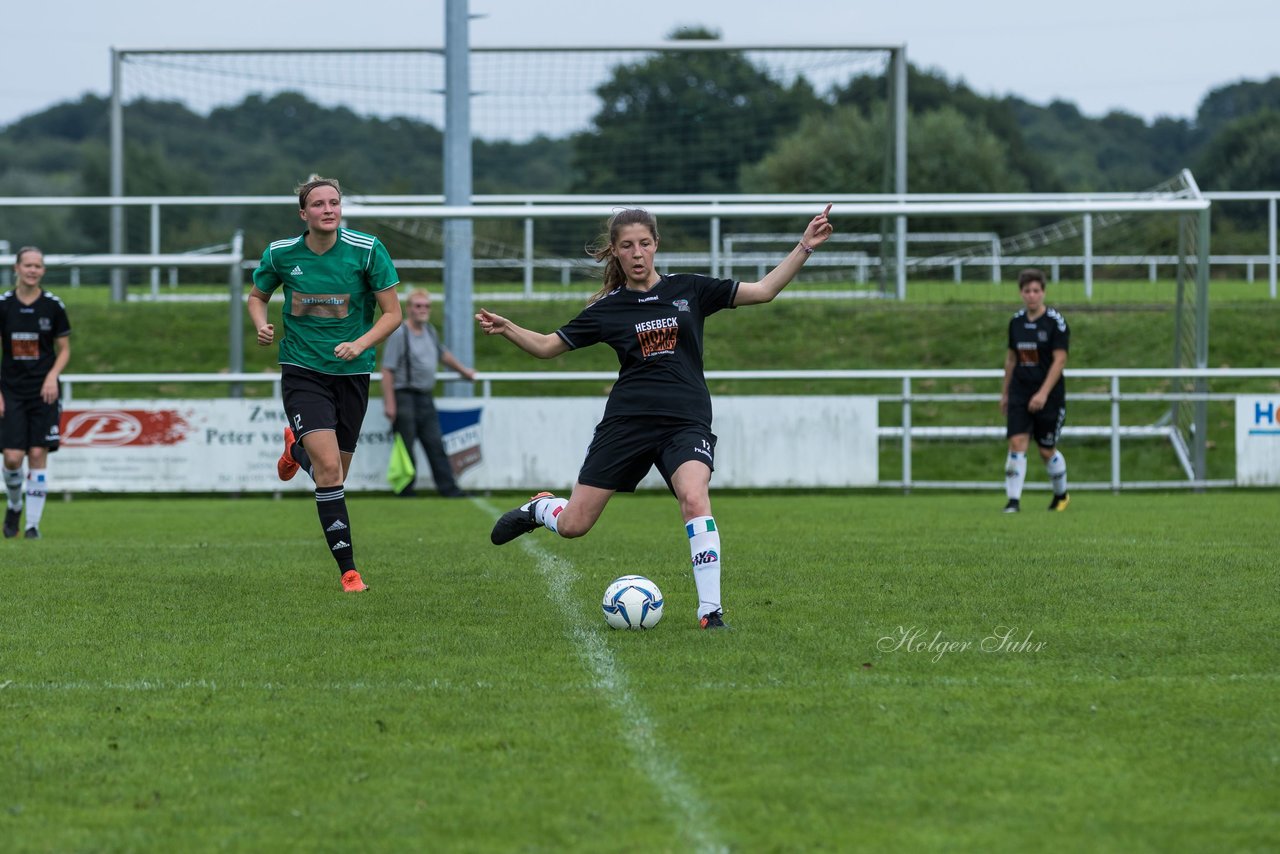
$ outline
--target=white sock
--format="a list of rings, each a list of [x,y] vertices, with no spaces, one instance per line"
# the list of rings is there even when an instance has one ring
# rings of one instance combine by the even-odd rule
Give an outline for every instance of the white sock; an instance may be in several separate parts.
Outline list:
[[[7,495],[7,505],[10,510],[21,510],[23,503],[23,484],[24,478],[21,466],[17,469],[12,470],[4,468],[4,483]]]
[[[719,532],[712,516],[699,516],[686,522],[686,530],[689,540],[694,578],[699,600],[697,615],[699,619],[712,612],[722,610],[721,599],[721,549]]]
[[[26,491],[26,528],[38,528],[40,523],[47,496],[47,469],[33,469],[28,472]]]
[[[1026,453],[1010,451],[1008,455],[1006,466],[1006,490],[1007,498],[1014,500],[1020,500],[1025,481],[1027,466]]]
[[[567,499],[556,497],[550,497],[537,500],[535,508],[535,518],[539,523],[553,532],[558,534],[557,519],[560,513],[568,503]]]
[[[1067,468],[1064,456],[1058,450],[1046,463],[1046,468],[1051,479],[1054,495],[1059,496],[1067,493]]]

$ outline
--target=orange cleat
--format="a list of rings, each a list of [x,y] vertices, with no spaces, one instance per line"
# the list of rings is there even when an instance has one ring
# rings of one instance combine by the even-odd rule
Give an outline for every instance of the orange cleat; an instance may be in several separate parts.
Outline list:
[[[344,573],[341,580],[342,587],[345,592],[361,592],[367,590],[368,586],[364,583],[358,571],[353,569]]]
[[[699,623],[700,628],[709,630],[714,629],[725,629],[729,628],[723,620],[723,615],[721,610],[717,610],[709,613],[700,618]]]
[[[284,450],[277,462],[277,471],[279,479],[283,481],[290,481],[297,473],[300,466],[292,457],[292,448],[296,441],[294,433],[288,425],[284,429]]]

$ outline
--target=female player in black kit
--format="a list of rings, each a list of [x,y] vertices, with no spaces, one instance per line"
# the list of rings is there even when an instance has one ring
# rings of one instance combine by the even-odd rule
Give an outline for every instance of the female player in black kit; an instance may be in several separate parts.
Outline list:
[[[1057,310],[1044,306],[1045,282],[1041,271],[1030,267],[1020,273],[1018,282],[1024,308],[1010,319],[1000,408],[1007,418],[1008,457],[1006,463],[1006,513],[1018,513],[1027,469],[1027,451],[1033,435],[1051,481],[1054,495],[1048,509],[1057,512],[1065,511],[1070,500],[1067,488],[1067,464],[1057,445],[1066,414],[1064,369],[1067,362],[1070,336],[1066,320]]]
[[[699,603],[697,614],[701,628],[724,627],[720,590],[721,548],[708,494],[717,437],[711,432],[712,409],[703,369],[703,328],[706,317],[722,309],[770,302],[792,280],[808,258],[831,234],[830,204],[807,225],[800,242],[778,266],[758,282],[738,282],[693,274],[658,275],[654,262],[659,240],[655,217],[641,209],[622,209],[609,220],[607,230],[587,251],[606,265],[603,286],[579,315],[554,333],[537,334],[483,308],[475,315],[484,334],[501,335],[527,353],[545,359],[602,341],[615,349],[621,368],[569,499],[544,492],[497,520],[490,539],[500,545],[542,525],[568,539],[583,536],[591,529],[616,491],[631,492],[655,464],[679,503],[689,543]]]

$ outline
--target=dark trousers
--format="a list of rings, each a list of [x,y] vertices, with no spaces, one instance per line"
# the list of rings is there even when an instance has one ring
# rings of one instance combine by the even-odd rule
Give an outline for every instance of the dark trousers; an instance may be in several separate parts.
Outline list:
[[[395,392],[397,411],[393,427],[403,440],[411,456],[417,457],[414,450],[415,441],[420,442],[426,454],[437,491],[444,496],[456,495],[460,490],[456,483],[448,457],[444,448],[438,415],[431,393],[406,389],[400,389]]]

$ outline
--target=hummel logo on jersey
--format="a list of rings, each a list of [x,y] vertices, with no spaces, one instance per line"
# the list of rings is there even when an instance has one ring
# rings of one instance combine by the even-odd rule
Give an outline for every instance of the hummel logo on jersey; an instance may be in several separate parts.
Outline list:
[[[291,269],[290,275],[296,276],[303,275],[302,269],[296,264],[292,270]]]
[[[343,520],[337,519],[333,524],[326,528],[326,532],[345,530],[349,527],[341,521]]]
[[[331,551],[335,551],[342,548],[349,548],[350,544],[344,541],[340,540],[332,546]]]

